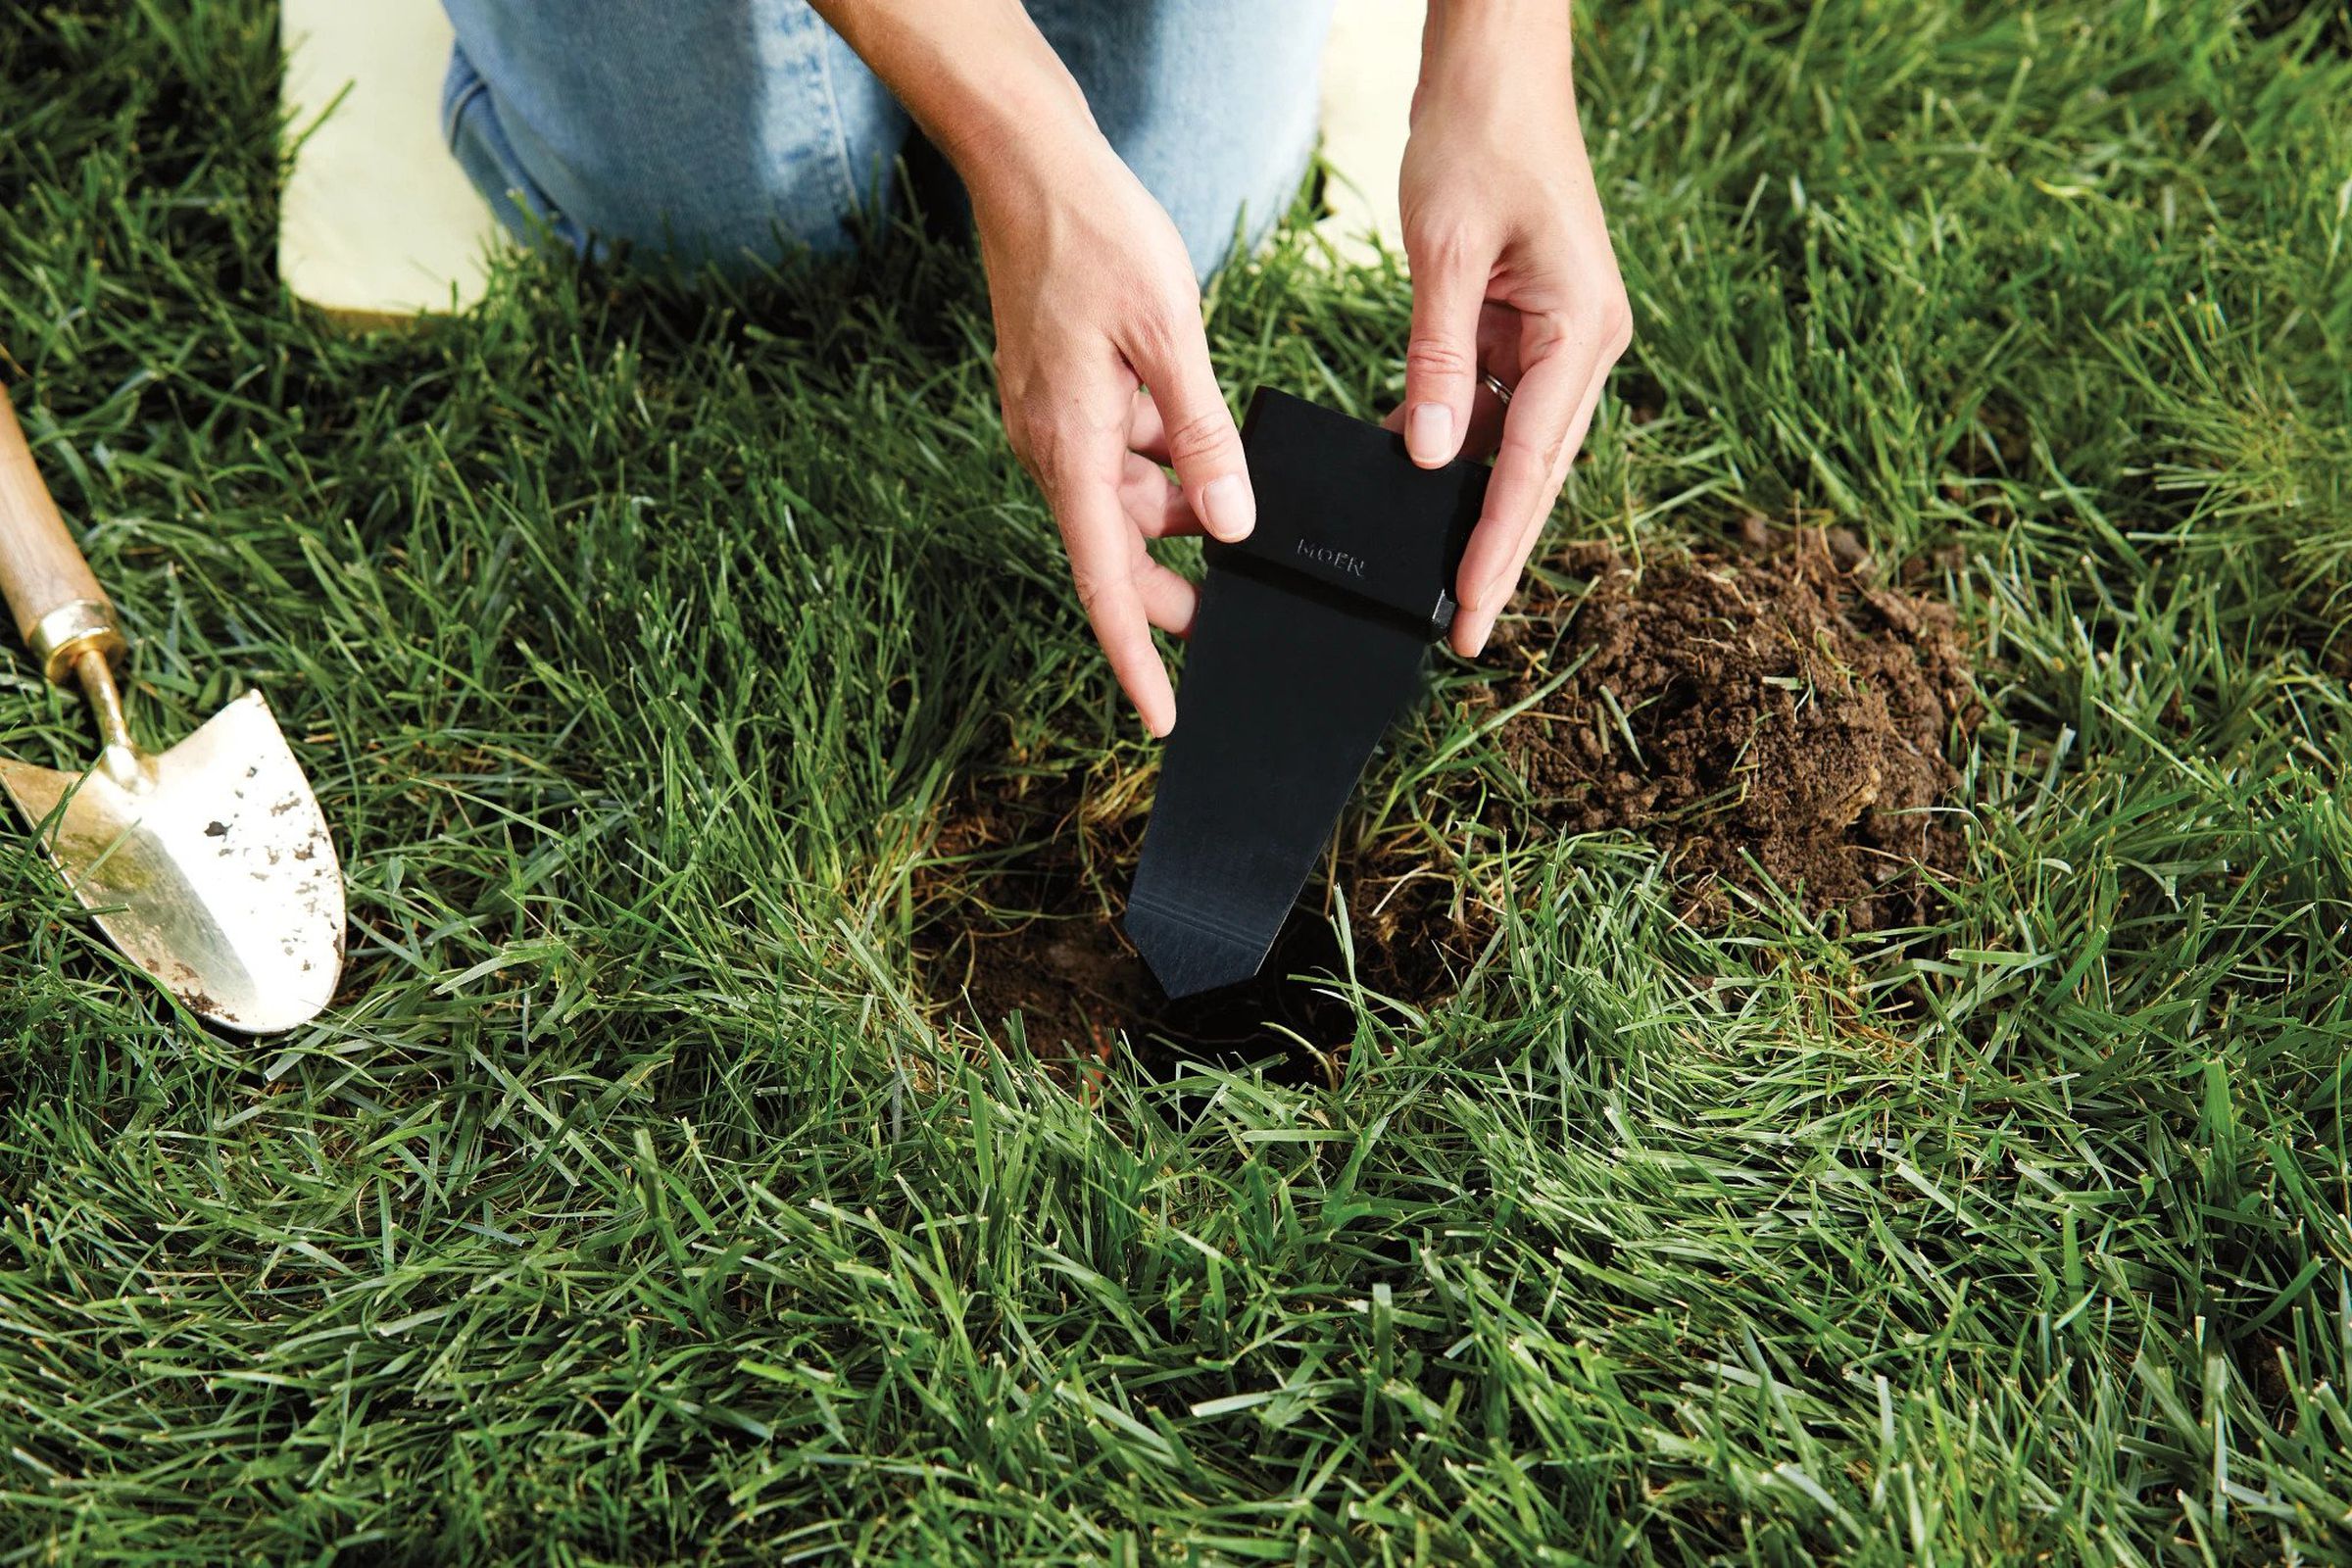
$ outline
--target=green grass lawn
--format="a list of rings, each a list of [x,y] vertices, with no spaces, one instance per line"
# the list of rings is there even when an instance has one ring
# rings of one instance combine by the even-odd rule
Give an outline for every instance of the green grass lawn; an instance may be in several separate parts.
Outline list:
[[[1556,532],[1642,553],[1735,536],[1743,514],[1847,524],[1890,563],[1928,557],[1979,658],[1986,718],[1964,749],[1966,863],[1934,929],[1841,938],[1761,900],[1716,930],[1685,925],[1657,853],[1630,836],[1496,836],[1478,808],[1500,778],[1462,666],[1376,771],[1342,843],[1417,832],[1434,862],[1497,905],[1497,932],[1452,1005],[1371,1009],[1335,1081],[1293,1085],[1260,1064],[1069,1083],[995,1022],[936,1013],[913,956],[947,804],[1011,774],[1147,788],[1152,756],[1087,639],[1046,514],[999,439],[978,273],[960,249],[901,238],[860,268],[688,290],[550,261],[515,262],[480,310],[405,334],[342,337],[288,300],[273,275],[275,22],[263,0],[25,0],[0,23],[0,370],[134,636],[133,724],[172,739],[248,684],[267,691],[311,771],[349,871],[352,957],[342,1002],[313,1029],[259,1044],[205,1033],[124,969],[17,833],[0,843],[0,1563],[930,1560],[970,1562],[2352,1561],[2352,1173],[2346,1169],[2352,673],[2352,28],[2339,5],[1596,5],[1583,33],[1584,109],[1639,327]],[[1229,391],[1263,381],[1370,414],[1397,396],[1408,295],[1398,274],[1326,270],[1297,237],[1214,290],[1210,330]],[[88,752],[83,711],[0,662],[0,751],[58,765]]]

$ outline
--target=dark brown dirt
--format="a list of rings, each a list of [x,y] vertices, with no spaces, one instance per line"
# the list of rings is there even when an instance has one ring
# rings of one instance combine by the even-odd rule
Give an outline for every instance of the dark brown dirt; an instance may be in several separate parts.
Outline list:
[[[1733,889],[1780,888],[1808,911],[1864,931],[1914,922],[1928,911],[1918,867],[1955,868],[1962,840],[1941,805],[1960,782],[1945,754],[1951,734],[1971,731],[1982,712],[1951,610],[1882,582],[1849,533],[1807,529],[1776,539],[1757,523],[1746,556],[1706,553],[1633,568],[1600,550],[1571,564],[1585,578],[1512,632],[1501,653],[1518,667],[1489,690],[1496,703],[1518,705],[1569,671],[1557,687],[1504,726],[1500,740],[1539,818],[1562,830],[1637,829],[1668,848],[1691,916],[1715,924],[1730,911]]]
[[[1118,927],[1149,804],[1148,779],[1062,775],[983,777],[968,788],[945,811],[931,859],[916,875],[918,964],[934,1000],[994,1032],[1018,1010],[1031,1052],[1046,1059],[1104,1058],[1125,1030],[1148,1065],[1178,1056],[1256,1055],[1289,1045],[1302,1074],[1349,1043],[1356,1025],[1353,1010],[1330,995],[1329,978],[1346,972],[1346,961],[1332,926],[1329,879],[1318,876],[1286,925],[1256,981],[1199,997],[1168,1002]],[[1375,845],[1344,866],[1360,981],[1372,992],[1422,1006],[1446,999],[1492,927],[1472,910],[1457,912],[1454,880],[1431,873],[1426,858]]]

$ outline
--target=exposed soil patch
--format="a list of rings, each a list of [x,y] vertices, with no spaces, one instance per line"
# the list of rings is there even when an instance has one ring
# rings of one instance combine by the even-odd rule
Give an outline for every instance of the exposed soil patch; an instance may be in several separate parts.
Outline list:
[[[1848,536],[1803,531],[1756,540],[1749,556],[1705,553],[1632,568],[1601,549],[1569,561],[1583,584],[1533,603],[1494,655],[1504,672],[1473,701],[1530,708],[1503,724],[1499,745],[1525,788],[1487,824],[1507,833],[1635,829],[1667,848],[1693,919],[1719,923],[1733,907],[1732,888],[1783,890],[1811,913],[1859,931],[1914,922],[1928,912],[1919,867],[1956,867],[1962,838],[1937,808],[1959,784],[1946,743],[1973,730],[1981,710],[1951,611],[1879,579]],[[1330,920],[1332,890],[1318,875],[1255,982],[1171,1004],[1117,927],[1149,807],[1149,781],[1130,775],[1007,769],[975,777],[945,809],[930,858],[915,877],[917,967],[934,1002],[995,1033],[1019,1012],[1030,1051],[1043,1060],[1100,1061],[1125,1033],[1148,1066],[1185,1055],[1259,1055],[1298,1036],[1293,1067],[1309,1077],[1352,1039],[1356,1017],[1328,986],[1347,967]],[[1494,914],[1423,842],[1362,846],[1341,862],[1359,977],[1368,990],[1422,1008],[1447,1001],[1495,928]]]
[[[1257,980],[1170,1003],[1118,927],[1150,800],[1131,780],[1066,775],[978,778],[946,809],[930,861],[916,875],[918,967],[933,998],[994,1032],[1017,1010],[1031,1051],[1045,1059],[1106,1057],[1124,1030],[1147,1064],[1164,1066],[1178,1056],[1255,1056],[1288,1045],[1300,1077],[1349,1044],[1357,1026],[1353,1008],[1331,994],[1331,977],[1346,973],[1346,960],[1333,928],[1330,885],[1318,874],[1285,926]],[[1419,1006],[1446,1000],[1492,928],[1423,858],[1376,846],[1341,867],[1360,982],[1370,991]]]
[[[1960,781],[1945,756],[1950,735],[1972,731],[1982,711],[1951,610],[1881,581],[1849,534],[1806,529],[1774,541],[1758,525],[1749,557],[1705,553],[1632,568],[1602,549],[1571,564],[1588,580],[1513,630],[1501,655],[1518,665],[1490,692],[1505,706],[1544,696],[1503,727],[1501,743],[1542,819],[1565,830],[1638,829],[1667,847],[1692,916],[1713,923],[1729,912],[1729,889],[1776,887],[1859,931],[1914,922],[1927,911],[1918,867],[1955,867],[1962,840],[1946,814],[1935,812]]]

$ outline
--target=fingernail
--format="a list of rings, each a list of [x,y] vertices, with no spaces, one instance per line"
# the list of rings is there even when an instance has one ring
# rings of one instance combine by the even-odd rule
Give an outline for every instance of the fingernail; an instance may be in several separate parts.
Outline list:
[[[1406,441],[1409,454],[1416,463],[1426,466],[1437,466],[1448,461],[1454,456],[1454,422],[1452,410],[1446,405],[1436,403],[1421,403],[1409,410],[1406,421]]]
[[[1210,534],[1222,541],[1233,542],[1247,537],[1253,530],[1255,518],[1254,499],[1245,478],[1237,474],[1226,474],[1213,479],[1200,491],[1200,500],[1202,522]]]

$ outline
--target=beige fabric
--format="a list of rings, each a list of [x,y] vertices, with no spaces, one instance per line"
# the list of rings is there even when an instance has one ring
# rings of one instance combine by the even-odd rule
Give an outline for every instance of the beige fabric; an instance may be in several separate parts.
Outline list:
[[[278,256],[281,277],[297,296],[333,313],[367,320],[462,308],[479,297],[496,223],[440,140],[438,109],[452,32],[436,0],[282,0],[281,36],[287,63],[281,91],[298,151],[281,197]]]
[[[1367,237],[1375,235],[1391,250],[1401,250],[1397,180],[1406,135],[1411,92],[1417,78],[1423,0],[1339,0],[1326,55],[1321,132],[1324,155],[1335,175],[1325,194],[1332,211],[1317,226],[1348,258],[1361,260],[1372,253]]]

